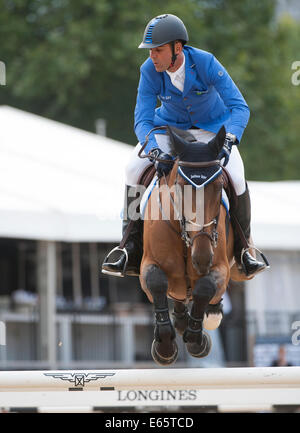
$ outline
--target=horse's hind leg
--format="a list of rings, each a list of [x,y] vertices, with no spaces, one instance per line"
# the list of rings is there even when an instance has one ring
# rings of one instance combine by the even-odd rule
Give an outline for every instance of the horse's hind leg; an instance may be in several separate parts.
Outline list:
[[[204,314],[210,301],[214,296],[216,292],[216,283],[212,273],[197,280],[193,292],[193,302],[187,328],[183,335],[183,339],[186,344],[187,350],[192,356],[201,358],[207,356],[211,347],[211,340],[208,334],[203,331],[203,322]]]
[[[176,336],[175,331],[170,319],[167,296],[168,282],[166,275],[157,265],[151,265],[146,269],[145,276],[145,281],[148,289],[151,293],[153,300],[155,317],[156,325],[155,323],[154,340],[152,346],[151,353],[154,361],[160,365],[169,365],[176,361],[178,354],[178,348],[175,339]]]
[[[182,336],[188,325],[188,321],[189,317],[188,310],[187,306],[182,302],[178,301],[174,301],[174,310],[172,314],[173,316],[173,323],[175,328],[178,333],[178,334]]]
[[[223,316],[223,308],[222,299],[216,304],[209,304],[206,309],[203,322],[203,327],[207,330],[214,330],[218,328],[222,320]]]

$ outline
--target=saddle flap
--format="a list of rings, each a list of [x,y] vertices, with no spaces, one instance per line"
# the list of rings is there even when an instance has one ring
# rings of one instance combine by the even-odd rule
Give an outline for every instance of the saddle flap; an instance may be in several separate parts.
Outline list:
[[[146,187],[147,188],[151,182],[156,172],[154,165],[151,165],[147,167],[146,168],[142,173],[137,183]]]

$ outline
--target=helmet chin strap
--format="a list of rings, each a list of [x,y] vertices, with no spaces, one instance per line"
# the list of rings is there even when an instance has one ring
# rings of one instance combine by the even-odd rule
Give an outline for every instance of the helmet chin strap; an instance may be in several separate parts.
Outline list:
[[[171,44],[172,54],[171,63],[168,69],[174,66],[176,60],[178,55],[176,54],[175,53],[175,41],[172,41]]]

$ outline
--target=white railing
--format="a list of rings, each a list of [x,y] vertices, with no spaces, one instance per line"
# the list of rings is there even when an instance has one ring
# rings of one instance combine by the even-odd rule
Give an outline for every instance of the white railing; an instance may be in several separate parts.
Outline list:
[[[10,371],[0,372],[0,407],[28,407],[60,409],[67,408],[79,408],[137,406],[209,406],[213,405],[228,411],[232,408],[262,408],[271,407],[275,405],[300,405],[300,367],[254,367],[248,368],[183,368],[123,370],[102,370]],[[69,392],[75,390],[80,392]]]

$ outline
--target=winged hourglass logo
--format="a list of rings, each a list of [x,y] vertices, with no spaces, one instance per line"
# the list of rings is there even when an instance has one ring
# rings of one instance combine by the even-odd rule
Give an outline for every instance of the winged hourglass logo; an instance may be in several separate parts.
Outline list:
[[[45,376],[48,376],[70,382],[76,386],[80,386],[84,387],[86,383],[90,382],[91,381],[95,381],[99,379],[103,379],[107,377],[113,376],[116,374],[114,373],[97,373],[89,372],[91,373],[77,372],[67,372],[59,373],[61,372],[56,372],[54,373],[44,373]]]

